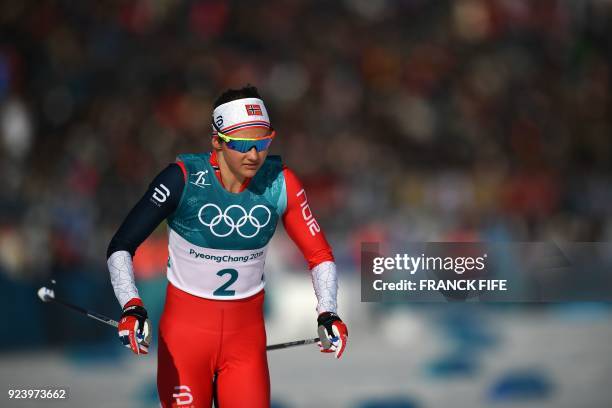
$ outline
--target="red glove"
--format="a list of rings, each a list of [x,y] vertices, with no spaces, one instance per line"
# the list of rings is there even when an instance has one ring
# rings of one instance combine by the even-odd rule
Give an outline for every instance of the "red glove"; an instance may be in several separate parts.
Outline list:
[[[148,354],[148,347],[150,343],[151,335],[150,323],[148,319],[148,314],[140,298],[134,298],[124,305],[123,312],[118,327],[118,334],[124,346],[129,348],[136,354]]]
[[[329,353],[334,352],[337,359],[341,358],[348,341],[348,330],[346,326],[339,317],[338,315],[332,312],[325,312],[320,314],[317,320],[318,324],[318,331],[320,340],[319,345],[322,352]]]

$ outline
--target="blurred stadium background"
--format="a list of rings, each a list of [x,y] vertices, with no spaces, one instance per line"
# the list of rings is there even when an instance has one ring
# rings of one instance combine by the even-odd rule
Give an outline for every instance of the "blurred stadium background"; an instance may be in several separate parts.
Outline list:
[[[0,358],[2,393],[13,387],[69,386],[70,400],[52,406],[156,407],[155,357],[136,359],[120,346],[113,330],[85,318],[38,302],[34,290],[56,278],[58,296],[114,317],[120,313],[106,271],[105,251],[112,234],[154,175],[179,153],[209,150],[211,101],[224,89],[252,83],[263,93],[279,136],[272,147],[303,179],[314,211],[334,248],[341,274],[340,313],[348,323],[351,336],[346,356],[339,363],[307,347],[269,353],[274,407],[612,407],[612,310],[607,304],[505,305],[450,304],[386,305],[360,303],[359,280],[359,244],[363,241],[387,242],[453,240],[557,241],[609,241],[612,236],[612,114],[611,110],[612,0],[305,1],[297,0],[267,2],[150,0],[85,2],[61,0],[15,1],[0,1],[0,165],[3,184],[0,190],[0,302],[3,318]],[[315,301],[305,263],[280,229],[267,263],[269,343],[314,336]],[[139,249],[135,261],[140,291],[156,319],[163,305],[166,232],[162,225]],[[41,407],[42,402],[8,401],[6,393],[0,406]]]

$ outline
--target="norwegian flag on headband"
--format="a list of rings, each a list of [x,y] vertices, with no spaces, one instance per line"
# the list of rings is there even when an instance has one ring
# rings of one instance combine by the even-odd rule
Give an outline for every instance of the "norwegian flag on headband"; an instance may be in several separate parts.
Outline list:
[[[260,105],[254,104],[246,104],[245,107],[248,115],[251,116],[263,116],[262,111]]]

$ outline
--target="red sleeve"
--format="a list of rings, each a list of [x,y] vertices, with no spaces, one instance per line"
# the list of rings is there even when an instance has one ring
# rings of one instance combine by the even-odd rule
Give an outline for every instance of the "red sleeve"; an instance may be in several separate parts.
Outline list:
[[[187,171],[185,165],[181,160],[177,160],[176,163],[181,169],[183,174],[184,181],[187,182]]]
[[[334,261],[332,250],[324,235],[311,210],[307,200],[306,194],[299,180],[293,172],[286,167],[283,167],[283,173],[286,185],[287,199],[287,207],[282,217],[285,228],[288,234],[300,250],[307,261],[310,269],[325,261]]]

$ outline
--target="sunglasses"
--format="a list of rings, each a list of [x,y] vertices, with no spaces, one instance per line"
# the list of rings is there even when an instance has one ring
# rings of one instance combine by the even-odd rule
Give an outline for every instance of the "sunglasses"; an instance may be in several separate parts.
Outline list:
[[[264,137],[258,138],[238,138],[229,136],[222,133],[217,130],[217,136],[226,143],[227,147],[238,152],[245,153],[249,151],[255,146],[256,151],[260,152],[268,149],[271,143],[275,136],[275,132],[274,130],[268,135]]]

